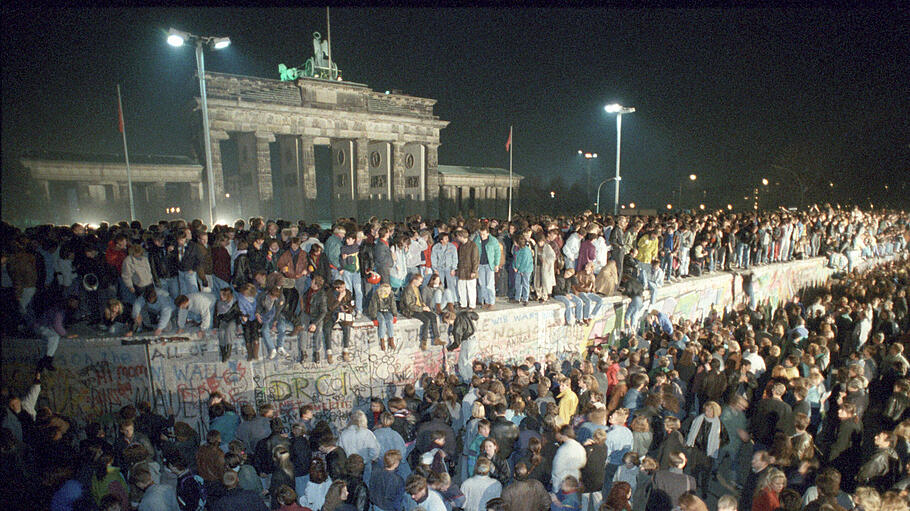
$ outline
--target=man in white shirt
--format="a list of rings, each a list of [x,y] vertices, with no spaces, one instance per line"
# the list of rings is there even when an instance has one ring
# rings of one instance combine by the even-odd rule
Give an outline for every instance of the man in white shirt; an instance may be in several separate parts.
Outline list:
[[[743,352],[743,359],[748,360],[751,364],[751,371],[758,379],[766,370],[766,366],[763,358],[756,353],[756,345],[749,343]]]
[[[465,498],[465,503],[463,509],[466,511],[486,511],[486,505],[488,501],[500,497],[502,489],[501,483],[495,479],[489,476],[491,464],[490,460],[485,457],[478,458],[475,466],[474,475],[463,482],[460,488]]]
[[[177,318],[178,334],[183,332],[188,318],[198,320],[200,328],[199,337],[203,337],[205,331],[211,329],[213,309],[215,304],[215,300],[214,296],[208,293],[196,292],[185,295],[181,295],[176,298],[174,302],[178,310]]]
[[[405,485],[406,491],[416,503],[426,511],[447,511],[443,498],[434,490],[428,488],[426,478],[417,474],[411,474],[407,479]]]
[[[561,444],[556,453],[553,459],[551,475],[551,484],[553,488],[560,488],[563,480],[570,474],[580,480],[581,476],[580,470],[586,465],[586,453],[584,448],[580,443],[575,440],[575,436],[574,429],[569,425],[563,425],[555,435],[555,440]]]

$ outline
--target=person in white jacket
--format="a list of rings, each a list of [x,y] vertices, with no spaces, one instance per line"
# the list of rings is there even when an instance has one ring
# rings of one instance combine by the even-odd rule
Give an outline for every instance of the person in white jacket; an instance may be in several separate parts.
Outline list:
[[[342,448],[347,455],[358,454],[363,458],[365,466],[363,479],[368,482],[371,476],[371,469],[373,462],[378,459],[381,449],[379,444],[373,432],[369,430],[366,416],[364,412],[360,410],[355,410],[351,414],[348,426],[341,432],[337,445]]]
[[[177,309],[177,318],[178,334],[183,333],[188,318],[197,319],[200,323],[199,338],[203,337],[205,331],[211,329],[213,310],[215,303],[215,298],[210,293],[196,292],[185,295],[181,295],[176,298],[174,302]]]
[[[465,480],[460,487],[461,491],[465,498],[465,503],[463,507],[464,511],[486,511],[486,505],[490,500],[500,497],[502,490],[502,486],[499,481],[489,476],[491,465],[490,460],[484,456],[477,459],[474,471],[474,475]]]
[[[582,233],[583,228],[580,226],[576,226],[575,230],[566,240],[562,250],[565,258],[565,263],[564,267],[569,268],[574,268],[578,257],[581,241],[586,233]]]
[[[551,484],[553,488],[560,488],[563,480],[570,475],[580,479],[581,475],[580,470],[586,465],[586,453],[584,448],[580,443],[575,440],[575,436],[574,429],[569,425],[563,425],[555,435],[555,439],[561,444],[553,458],[551,476]]]
[[[129,292],[133,295],[131,300],[126,301],[131,304],[135,299],[136,295],[140,294],[146,288],[153,285],[153,279],[150,264],[147,256],[141,244],[136,243],[129,247],[128,254],[124,260],[121,269],[121,277],[124,285]]]

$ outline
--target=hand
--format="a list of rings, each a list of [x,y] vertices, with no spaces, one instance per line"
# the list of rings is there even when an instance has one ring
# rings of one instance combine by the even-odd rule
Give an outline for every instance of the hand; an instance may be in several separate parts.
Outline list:
[[[132,331],[128,331],[123,335],[126,337],[131,337],[133,335],[133,331],[131,330]]]
[[[199,339],[203,339],[205,335],[205,331],[204,330],[200,330],[198,333],[198,337]]]
[[[477,275],[476,273],[471,273],[470,275],[470,279],[468,280],[474,279],[478,276]]]
[[[78,337],[78,334],[73,333],[75,334],[70,334],[65,337],[69,339],[74,339]]]
[[[255,316],[258,322],[262,323],[262,318],[260,313],[256,313]]]
[[[552,494],[550,494],[552,502],[556,504],[559,504],[559,501],[555,494],[550,493]]]
[[[167,248],[167,252],[172,252],[174,250],[174,246],[173,245],[169,245]]]
[[[453,270],[450,272],[451,276],[455,276],[456,275],[456,271],[454,270]]]
[[[162,329],[159,328],[155,329],[154,332],[153,332],[155,336],[160,336],[162,333]]]
[[[430,308],[426,306],[425,306],[421,309],[424,311],[430,311]]]
[[[308,332],[313,333],[316,331],[316,326],[315,324],[311,324],[308,328]]]

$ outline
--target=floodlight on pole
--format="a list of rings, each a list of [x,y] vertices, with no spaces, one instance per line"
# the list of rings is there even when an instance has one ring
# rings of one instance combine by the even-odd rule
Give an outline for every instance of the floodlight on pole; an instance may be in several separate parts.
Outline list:
[[[604,106],[604,110],[608,113],[615,113],[617,121],[617,145],[615,183],[614,206],[614,216],[618,213],[619,200],[620,174],[621,137],[621,119],[623,114],[627,114],[635,112],[635,108],[627,107],[615,103]]]
[[[211,139],[209,131],[209,121],[205,77],[203,47],[208,46],[217,50],[225,48],[230,45],[230,38],[224,37],[200,36],[170,28],[168,32],[167,43],[176,47],[182,46],[188,40],[195,40],[195,53],[199,82],[203,127],[206,175],[208,183],[209,211],[209,225],[214,225],[216,216],[215,212],[216,208],[214,177],[212,165],[212,156]]]
[[[690,173],[689,178],[691,181],[695,181],[697,179],[697,175],[695,174],[691,174]]]

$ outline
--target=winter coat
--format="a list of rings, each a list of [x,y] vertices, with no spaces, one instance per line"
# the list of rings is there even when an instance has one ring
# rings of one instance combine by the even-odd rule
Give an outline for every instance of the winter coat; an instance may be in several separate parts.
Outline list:
[[[479,318],[478,313],[471,311],[462,311],[457,314],[452,326],[452,331],[453,341],[460,344],[475,334],[475,323]]]
[[[129,255],[123,261],[120,275],[125,285],[130,289],[143,288],[153,284],[152,272],[148,258],[144,255],[139,257]]]
[[[392,267],[394,263],[392,256],[391,249],[386,241],[379,239],[374,243],[373,250],[373,269],[380,275],[382,283],[390,283],[390,276]]]
[[[555,268],[556,254],[553,249],[548,243],[544,243],[538,250],[539,257],[535,269],[535,276],[534,280],[539,296],[548,296],[555,285]]]
[[[431,248],[431,264],[434,269],[441,274],[445,274],[455,270],[458,264],[458,249],[454,244],[450,243],[445,245],[438,243]]]
[[[424,305],[421,297],[419,288],[415,289],[413,285],[407,285],[402,292],[401,299],[401,313],[406,317],[410,318],[416,313],[422,311]]]
[[[284,251],[278,258],[277,263],[277,267],[284,277],[292,279],[296,279],[302,276],[307,272],[308,258],[308,253],[301,248],[298,251],[296,262],[294,264],[294,255],[290,249]]]
[[[495,237],[489,236],[485,247],[488,264],[494,269],[499,266],[502,258],[501,245]],[[478,250],[484,250],[484,243],[479,234],[473,238],[473,242],[477,245]]]
[[[468,242],[461,244],[458,248],[458,262],[456,270],[456,278],[463,280],[469,280],[476,279],[479,265],[479,251],[476,244]]]
[[[394,294],[390,293],[386,298],[381,298],[378,293],[374,292],[367,307],[366,315],[374,321],[377,319],[379,312],[390,312],[394,316],[398,316],[398,308],[395,299]]]

